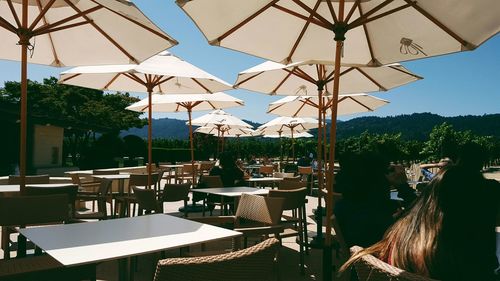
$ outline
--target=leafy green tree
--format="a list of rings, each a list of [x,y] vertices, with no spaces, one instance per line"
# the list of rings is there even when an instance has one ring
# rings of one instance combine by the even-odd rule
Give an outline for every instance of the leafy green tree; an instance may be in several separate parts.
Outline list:
[[[65,128],[64,154],[71,154],[74,165],[78,165],[82,152],[88,149],[95,137],[95,133],[117,132],[132,127],[142,127],[146,121],[139,118],[140,113],[125,110],[125,107],[139,100],[126,93],[108,94],[103,91],[58,84],[56,77],[45,78],[42,83],[34,81],[28,81],[28,113],[31,118],[46,120],[51,123]],[[0,101],[18,104],[20,97],[20,82],[9,81],[5,83],[4,88],[0,88]]]

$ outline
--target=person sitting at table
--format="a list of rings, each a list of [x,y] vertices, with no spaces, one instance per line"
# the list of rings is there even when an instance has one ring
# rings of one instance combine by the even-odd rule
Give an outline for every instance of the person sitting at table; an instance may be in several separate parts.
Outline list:
[[[451,166],[435,177],[417,200],[409,212],[394,224],[385,234],[381,241],[353,255],[340,270],[345,270],[364,255],[371,254],[388,263],[404,270],[442,281],[480,280],[487,281],[499,280],[499,276],[495,274],[495,268],[499,267],[495,251],[496,238],[495,227],[498,223],[496,218],[500,204],[500,184],[485,180],[481,173],[461,166]]]
[[[370,152],[355,154],[346,154],[342,156],[341,170],[336,178],[335,192],[342,193],[342,197],[335,205],[334,212],[346,243],[349,246],[357,245],[367,247],[381,240],[384,233],[401,212],[401,205],[390,199],[390,188],[397,188],[399,197],[403,199],[403,206],[408,206],[412,203],[416,196],[412,189],[408,186],[406,175],[402,167],[395,165],[391,165],[377,153]]]
[[[297,166],[302,167],[306,167],[311,166],[311,161],[307,159],[305,155],[302,155],[297,162]]]
[[[231,152],[222,152],[219,157],[219,165],[213,167],[210,171],[209,175],[212,176],[216,176],[216,175],[220,176],[224,187],[240,186],[244,185],[244,172],[238,167],[236,163],[236,159]]]
[[[425,180],[430,181],[435,175],[435,173],[434,173],[429,170],[432,168],[439,168],[439,170],[449,165],[453,165],[453,161],[450,158],[446,157],[441,159],[438,163],[430,163],[422,164],[419,166],[421,170],[421,172]]]

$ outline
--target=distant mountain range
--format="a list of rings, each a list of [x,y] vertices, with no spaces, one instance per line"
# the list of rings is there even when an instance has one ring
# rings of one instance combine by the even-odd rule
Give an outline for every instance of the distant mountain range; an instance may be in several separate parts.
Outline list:
[[[352,119],[348,121],[339,121],[337,127],[337,133],[338,139],[343,139],[352,136],[358,135],[366,131],[379,134],[388,133],[401,133],[404,139],[423,140],[428,139],[429,134],[433,127],[442,123],[446,122],[453,125],[454,129],[459,131],[470,130],[475,134],[494,136],[500,138],[500,114],[491,114],[479,116],[467,116],[445,117],[439,115],[428,113],[416,113],[409,115],[403,115],[384,117],[361,117]],[[180,139],[188,139],[188,127],[185,120],[163,118],[163,119],[153,119],[153,138]],[[147,127],[141,128],[132,128],[126,131],[121,132],[122,136],[133,134],[145,138],[147,137]],[[257,128],[261,124],[246,120],[243,120]]]

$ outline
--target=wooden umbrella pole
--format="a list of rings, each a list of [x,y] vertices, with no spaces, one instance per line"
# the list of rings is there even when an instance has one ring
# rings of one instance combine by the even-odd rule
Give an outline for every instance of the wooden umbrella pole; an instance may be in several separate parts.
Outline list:
[[[19,38],[20,38],[19,43],[21,46],[21,87],[20,110],[20,156],[19,163],[20,185],[20,190],[22,194],[25,188],[26,164],[26,156],[27,123],[27,66],[27,57],[29,41],[30,38],[28,34],[24,34],[20,33]],[[22,2],[22,29],[28,31],[28,0]]]
[[[192,116],[192,107],[187,107],[188,112],[189,128],[189,134],[190,144],[191,156],[192,174],[192,183],[194,187],[195,181],[195,177],[196,177],[195,173],[194,164],[194,150],[193,139],[192,122],[191,124]]]
[[[148,138],[148,168],[147,166],[148,174],[148,187],[152,187],[152,87],[148,87]]]
[[[331,103],[331,113],[329,157],[327,178],[326,195],[326,229],[325,246],[323,252],[323,280],[327,280],[331,281],[332,277],[332,235],[331,237],[332,229],[333,201],[333,185],[335,180],[334,171],[335,150],[336,140],[336,129],[337,113],[339,88],[341,57],[341,52],[345,38],[345,34],[348,28],[346,23],[344,21],[344,8],[345,0],[339,0],[338,22],[335,24],[334,29],[336,45],[333,90]]]
[[[292,147],[292,162],[295,162],[295,147],[294,136],[293,131],[294,127],[290,127],[291,131]]]

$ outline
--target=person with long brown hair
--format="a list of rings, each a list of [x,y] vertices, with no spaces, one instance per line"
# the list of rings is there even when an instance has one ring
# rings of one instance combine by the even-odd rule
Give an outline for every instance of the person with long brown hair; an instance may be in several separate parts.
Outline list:
[[[451,280],[455,281],[466,280],[497,280],[494,271],[498,266],[495,248],[496,240],[495,227],[498,223],[497,216],[500,203],[500,184],[497,182],[485,180],[480,172],[462,167],[449,167],[433,179],[414,204],[412,208],[387,231],[381,241],[353,255],[340,270],[345,270],[364,255],[369,254],[376,256],[392,265],[410,272],[444,281]]]

